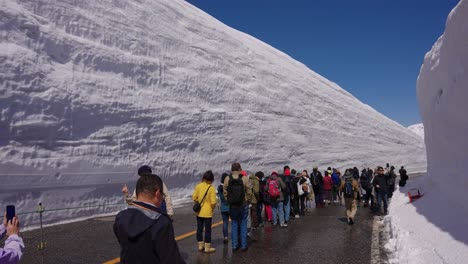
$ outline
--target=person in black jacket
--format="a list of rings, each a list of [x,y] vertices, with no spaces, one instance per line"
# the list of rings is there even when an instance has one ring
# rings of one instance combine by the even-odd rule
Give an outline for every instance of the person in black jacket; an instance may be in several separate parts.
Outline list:
[[[382,201],[383,201],[384,207],[384,214],[387,214],[388,202],[387,203],[388,194],[388,190],[389,190],[387,182],[388,182],[388,174],[384,174],[384,170],[383,168],[379,166],[377,170],[377,175],[374,177],[373,184],[374,185],[377,197],[377,207],[380,214],[380,210]]]
[[[406,185],[406,182],[408,179],[407,171],[405,170],[404,166],[401,166],[401,169],[399,170],[400,178],[399,185],[402,187]]]
[[[162,202],[164,198],[162,180],[156,175],[147,175],[141,176],[137,182],[136,189],[137,200],[132,203],[128,208],[122,211],[116,216],[114,224],[114,233],[117,238],[121,248],[120,257],[120,263],[185,263],[179,252],[178,246],[175,240],[172,223],[168,215],[163,213],[160,208]]]
[[[318,167],[314,167],[312,172],[310,175],[310,180],[312,184],[313,191],[314,191],[316,207],[322,207],[324,206],[323,197],[323,178],[321,173],[318,169]]]

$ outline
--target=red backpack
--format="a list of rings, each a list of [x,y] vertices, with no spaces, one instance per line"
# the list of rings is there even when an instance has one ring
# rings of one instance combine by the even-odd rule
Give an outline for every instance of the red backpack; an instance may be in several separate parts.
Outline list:
[[[269,179],[268,182],[268,193],[271,198],[275,199],[280,197],[280,189],[278,184],[278,180],[276,179]]]

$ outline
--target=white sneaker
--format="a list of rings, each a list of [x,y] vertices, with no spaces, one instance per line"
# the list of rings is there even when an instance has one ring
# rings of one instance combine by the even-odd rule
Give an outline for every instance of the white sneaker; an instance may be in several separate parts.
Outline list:
[[[295,216],[296,220],[298,218],[300,218],[300,216],[296,214]]]
[[[285,224],[280,224],[280,227],[287,227],[289,225]]]

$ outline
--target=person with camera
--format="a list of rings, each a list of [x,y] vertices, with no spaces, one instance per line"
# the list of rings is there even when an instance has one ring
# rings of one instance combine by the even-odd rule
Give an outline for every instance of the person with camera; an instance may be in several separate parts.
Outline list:
[[[181,256],[175,238],[172,222],[168,215],[160,209],[165,196],[163,189],[163,184],[161,178],[156,175],[150,174],[141,176],[138,180],[136,186],[136,200],[131,203],[128,208],[118,213],[115,219],[113,229],[121,248],[120,255],[120,263],[162,263],[181,264],[185,262]]]
[[[7,215],[5,212],[2,223],[0,226],[0,239],[4,238],[5,232],[8,237],[5,242],[5,246],[2,248],[0,248],[0,263],[5,264],[14,264],[19,263],[22,255],[22,249],[24,248],[24,244],[22,238],[18,236],[20,231],[19,226],[19,220],[15,215],[11,220],[7,220]]]

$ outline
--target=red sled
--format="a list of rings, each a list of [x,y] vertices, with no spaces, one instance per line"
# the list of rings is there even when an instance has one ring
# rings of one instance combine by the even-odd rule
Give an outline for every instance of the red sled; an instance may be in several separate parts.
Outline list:
[[[413,188],[415,189],[410,189],[408,193],[409,201],[412,202],[417,199],[421,198],[422,196],[422,195],[419,190],[420,189]]]

